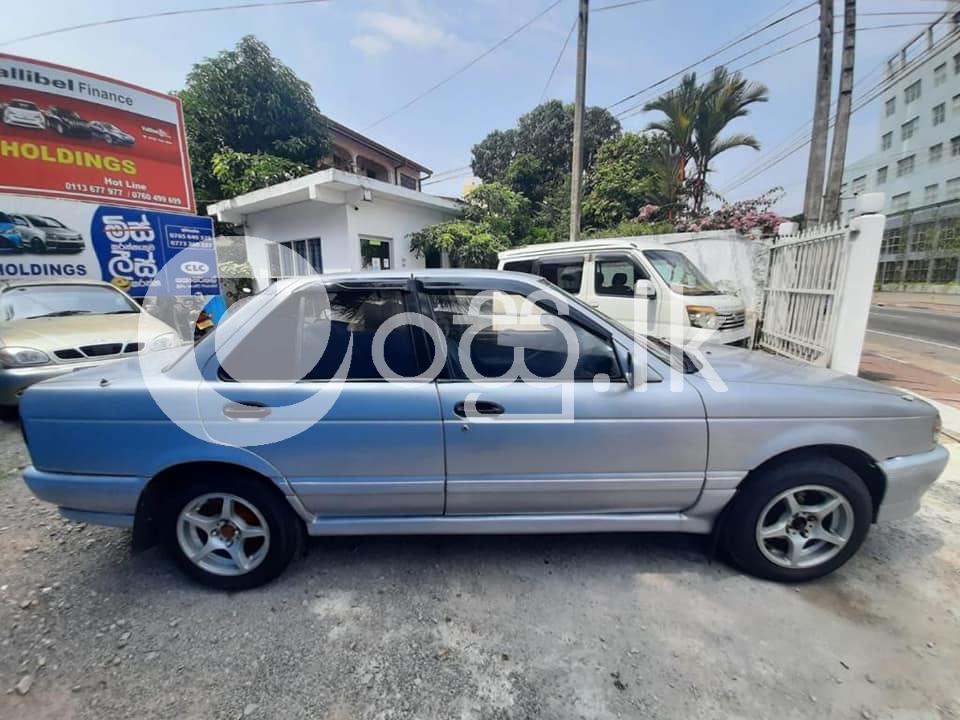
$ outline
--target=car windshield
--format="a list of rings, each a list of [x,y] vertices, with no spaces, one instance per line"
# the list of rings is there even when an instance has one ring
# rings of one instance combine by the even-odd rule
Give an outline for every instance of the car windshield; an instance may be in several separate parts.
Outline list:
[[[663,280],[669,284],[674,291],[684,295],[706,295],[715,294],[719,291],[688,258],[680,252],[668,250],[646,250],[643,255],[649,260]]]
[[[79,120],[80,116],[74,111],[66,109],[59,109],[57,113],[63,116],[63,117],[75,120]]]
[[[19,109],[36,111],[37,109],[36,105],[30,102],[26,101],[11,101],[9,104],[10,107]]]
[[[66,228],[63,224],[53,218],[38,216],[34,216],[27,216],[29,220],[33,225],[41,227],[62,228]]]
[[[120,292],[107,287],[75,285],[51,285],[19,286],[5,292],[0,300],[0,317],[7,321],[44,317],[61,317],[75,315],[99,315],[136,313],[140,310],[135,303]]]

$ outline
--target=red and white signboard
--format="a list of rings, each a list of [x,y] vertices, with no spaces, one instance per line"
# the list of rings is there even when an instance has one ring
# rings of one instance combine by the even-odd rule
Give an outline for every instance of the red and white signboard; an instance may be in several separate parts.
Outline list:
[[[46,196],[193,213],[195,209],[181,104],[178,98],[86,72],[0,53],[0,192]]]

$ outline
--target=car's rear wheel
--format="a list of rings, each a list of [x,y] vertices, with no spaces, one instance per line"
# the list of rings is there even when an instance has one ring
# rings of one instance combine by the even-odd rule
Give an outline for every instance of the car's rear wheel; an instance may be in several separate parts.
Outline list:
[[[36,253],[43,253],[45,249],[42,241],[38,238],[32,238],[30,242],[30,248],[31,252]]]
[[[277,577],[287,566],[299,546],[302,533],[301,522],[284,499],[262,481],[247,476],[214,478],[190,482],[176,491],[166,504],[163,522],[165,545],[179,565],[188,575],[205,584],[222,590],[243,590],[261,585]]]
[[[735,498],[724,523],[722,540],[728,555],[735,565],[754,575],[773,580],[793,582],[810,580],[825,576],[842,565],[857,551],[867,534],[873,513],[872,498],[863,480],[845,464],[830,458],[811,459],[781,464],[762,471],[748,479]]]

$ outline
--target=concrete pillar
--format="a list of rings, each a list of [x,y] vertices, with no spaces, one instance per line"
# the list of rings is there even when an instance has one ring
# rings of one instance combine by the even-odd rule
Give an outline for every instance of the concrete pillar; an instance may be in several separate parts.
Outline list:
[[[838,318],[834,332],[834,343],[829,365],[833,369],[853,375],[858,373],[873,291],[873,285],[879,258],[886,217],[880,212],[884,202],[884,193],[863,193],[857,197],[855,213],[848,230],[847,265],[843,286],[839,297]]]

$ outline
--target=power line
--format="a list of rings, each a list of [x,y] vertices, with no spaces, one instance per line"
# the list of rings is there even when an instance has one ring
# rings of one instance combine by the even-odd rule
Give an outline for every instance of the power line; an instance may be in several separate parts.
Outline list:
[[[802,7],[763,25],[762,27],[732,41],[694,62],[642,89],[630,94],[607,106],[608,110],[632,100],[640,95],[669,81],[681,75],[699,65],[719,55],[729,49],[802,12],[814,6],[816,2],[810,2]]]
[[[0,42],[0,47],[21,42],[78,30],[156,18],[246,9],[316,4],[330,0],[263,0],[258,2],[202,8],[186,9],[158,12],[91,22],[58,28],[11,39]]]
[[[576,28],[578,20],[575,18],[566,36],[556,60],[547,79],[540,97],[538,104],[543,102],[559,65],[564,55],[573,32]]]
[[[627,1],[604,6],[593,8],[592,12],[596,13],[630,6],[652,2],[654,0],[627,0]]]
[[[456,70],[399,107],[383,116],[365,128],[365,132],[371,129],[402,112],[464,72],[511,40],[520,33],[560,4],[563,0],[554,0],[549,6],[514,30],[489,48]]]

